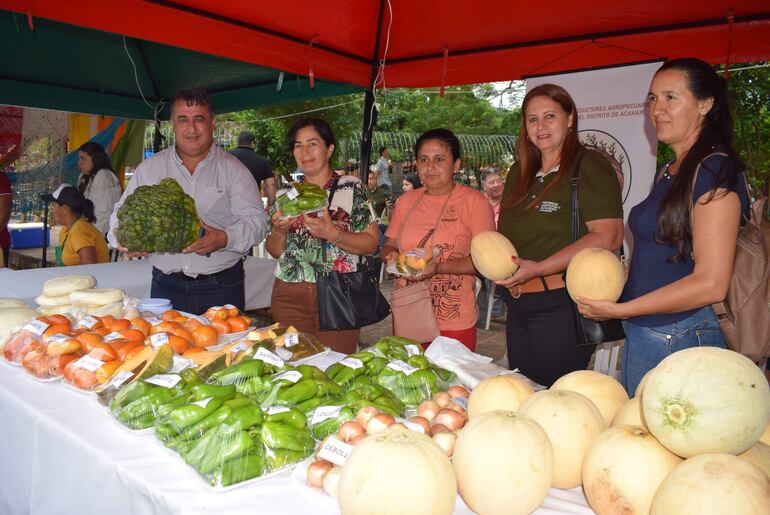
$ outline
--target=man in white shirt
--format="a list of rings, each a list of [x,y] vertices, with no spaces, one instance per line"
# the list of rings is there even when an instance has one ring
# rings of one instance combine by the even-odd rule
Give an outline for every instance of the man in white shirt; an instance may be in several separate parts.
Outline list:
[[[232,304],[241,309],[245,308],[243,258],[268,233],[268,222],[254,178],[239,160],[213,144],[214,114],[212,101],[204,90],[189,90],[176,93],[170,104],[171,120],[175,138],[175,145],[150,157],[139,165],[110,218],[109,242],[130,257],[142,257],[148,255],[153,266],[151,296],[170,299],[174,308],[200,315],[212,305]],[[166,176],[175,179],[186,193],[194,199],[204,232],[200,238],[180,253],[153,254],[130,252],[120,246],[115,236],[115,230],[118,225],[117,213],[127,197],[139,186],[157,184]]]
[[[389,188],[392,188],[392,184],[390,178],[390,174],[389,151],[387,146],[383,146],[379,148],[380,157],[375,165],[377,173],[377,186],[385,185]]]

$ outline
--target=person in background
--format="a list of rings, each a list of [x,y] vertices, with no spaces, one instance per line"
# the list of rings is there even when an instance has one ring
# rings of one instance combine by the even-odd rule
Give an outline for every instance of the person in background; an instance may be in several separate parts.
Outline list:
[[[212,101],[204,89],[179,91],[170,101],[171,122],[175,138],[175,145],[148,158],[138,166],[121,199],[116,205],[110,220],[109,243],[131,258],[149,256],[152,266],[151,296],[170,299],[174,308],[195,314],[201,314],[214,305],[232,304],[243,311],[245,305],[243,256],[263,239],[268,227],[267,216],[255,180],[239,160],[213,144],[213,132],[215,127],[214,108]],[[130,252],[119,244],[115,236],[115,230],[118,225],[117,213],[127,196],[140,186],[157,184],[166,177],[172,178],[194,199],[204,234],[180,253],[149,253]]]
[[[315,118],[301,118],[294,123],[288,133],[286,143],[303,175],[303,180],[330,191],[335,191],[331,204],[320,216],[310,214],[283,219],[282,213],[274,204],[271,211],[272,229],[266,240],[265,248],[278,262],[271,302],[273,318],[287,325],[292,325],[302,332],[312,334],[333,350],[345,353],[356,352],[360,329],[331,331],[320,331],[317,299],[316,278],[319,273],[335,270],[342,273],[355,271],[358,264],[358,256],[372,255],[376,250],[379,231],[368,204],[368,194],[359,179],[349,175],[337,176],[330,167],[330,160],[335,148],[335,139],[331,128],[325,121]]]
[[[116,203],[120,198],[122,192],[120,182],[116,173],[113,169],[110,158],[103,147],[98,143],[90,141],[81,145],[78,150],[78,156],[77,167],[80,173],[77,184],[77,189],[88,199],[93,203],[96,220],[94,224],[105,236],[109,229],[109,218]]]
[[[402,186],[403,192],[405,192],[422,187],[422,184],[417,173],[411,172],[405,174],[402,182]]]
[[[3,261],[2,265],[7,268],[9,266],[10,240],[10,235],[8,231],[8,223],[10,219],[12,204],[12,190],[10,180],[5,173],[0,172],[0,249],[2,249]]]
[[[432,298],[434,311],[441,334],[459,340],[471,350],[476,349],[476,324],[478,313],[474,290],[476,271],[470,258],[470,241],[479,232],[494,230],[494,221],[491,206],[480,192],[454,182],[454,174],[459,170],[461,162],[460,142],[450,130],[440,128],[427,131],[420,136],[415,144],[418,172],[425,187],[405,192],[395,205],[381,253],[381,260],[388,266],[402,253],[414,248],[438,247],[439,253],[423,273],[409,280],[427,281]],[[407,286],[407,279],[402,277],[396,281],[395,289]]]
[[[493,210],[495,226],[497,225],[504,186],[503,181],[498,171],[492,168],[487,168],[481,174],[481,179],[482,189]],[[483,287],[477,297],[480,313],[479,320],[479,324],[484,325],[490,289],[495,288],[495,293],[493,297],[493,307],[491,317],[503,317],[504,313],[502,295],[502,291],[497,291],[497,287],[489,280],[485,279],[483,283]]]
[[[83,265],[108,262],[109,258],[107,245],[103,233],[92,224],[95,220],[94,211],[94,204],[77,189],[67,184],[61,184],[53,193],[42,195],[43,200],[53,203],[52,207],[55,223],[63,226],[59,234],[59,244],[56,248],[57,266],[63,266]]]
[[[390,186],[383,184],[378,184],[378,171],[370,170],[367,180],[367,184],[375,217],[378,219],[382,216],[384,210],[391,198],[391,191]]]
[[[585,316],[599,320],[610,318],[623,319],[626,341],[622,361],[621,379],[629,394],[633,394],[645,373],[654,367],[669,354],[688,347],[703,346],[727,347],[711,304],[722,301],[726,296],[732,272],[737,238],[742,215],[748,213],[749,205],[742,164],[732,144],[733,120],[729,109],[727,83],[709,64],[698,59],[684,58],[666,62],[658,69],[651,82],[649,96],[649,115],[658,139],[672,147],[676,158],[662,167],[647,198],[632,209],[629,216],[629,226],[635,238],[628,279],[619,303],[578,298],[580,310]]]
[[[250,132],[242,132],[238,137],[236,148],[228,152],[238,158],[249,170],[257,183],[258,190],[262,191],[262,184],[264,184],[264,192],[268,200],[267,207],[269,208],[274,202],[277,189],[277,182],[269,162],[255,151],[256,144],[254,135]]]
[[[381,186],[386,185],[390,190],[393,186],[390,177],[389,149],[385,146],[381,146],[379,149],[379,158],[375,165],[377,173],[377,180],[376,185]]]
[[[578,113],[574,102],[567,91],[557,85],[545,84],[529,90],[524,100],[516,151],[516,161],[507,176],[497,229],[512,242],[518,253],[519,269],[509,278],[495,283],[507,288],[502,295],[508,307],[506,318],[506,334],[509,368],[516,368],[536,382],[548,387],[565,373],[586,368],[594,349],[594,345],[580,345],[574,305],[567,292],[563,275],[571,259],[580,250],[593,246],[613,251],[621,247],[623,236],[623,221],[621,187],[614,169],[601,155],[582,146],[578,138]],[[579,165],[579,239],[573,243],[571,211],[571,176]]]

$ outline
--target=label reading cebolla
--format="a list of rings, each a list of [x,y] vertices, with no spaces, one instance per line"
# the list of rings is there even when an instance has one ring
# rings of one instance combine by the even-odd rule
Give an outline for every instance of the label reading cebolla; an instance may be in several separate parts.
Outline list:
[[[181,376],[174,374],[158,374],[149,378],[144,380],[144,381],[148,383],[153,384],[167,388],[171,388],[175,386],[181,380]]]
[[[42,335],[49,326],[50,325],[46,323],[38,320],[32,320],[25,325],[24,329],[36,335]]]
[[[149,323],[154,326],[159,324],[162,323],[162,320],[156,317],[149,317],[145,320]]]
[[[119,371],[113,376],[107,384],[108,387],[118,388],[134,375],[132,372],[126,371]]]
[[[290,408],[283,406],[270,406],[266,411],[267,415],[273,415],[290,411]]]
[[[320,406],[316,408],[313,414],[310,424],[313,425],[319,424],[325,420],[338,416],[341,410],[344,406],[338,405],[340,406]]]
[[[192,402],[191,404],[198,406],[202,408],[206,408],[206,407],[213,398],[214,397],[208,397],[210,398],[203,399],[199,401]]]
[[[418,368],[412,366],[401,360],[393,360],[387,364],[387,367],[393,370],[402,372],[407,375],[410,375],[415,372],[419,370]]]
[[[300,196],[300,194],[298,190],[294,187],[292,187],[286,194],[289,199],[289,200],[293,200]]]
[[[420,351],[418,347],[412,344],[408,344],[404,346],[406,351],[407,351],[408,356],[410,357],[414,355],[420,355]]]
[[[89,315],[84,318],[80,321],[78,325],[81,327],[84,327],[88,329],[92,329],[93,327],[99,323],[99,321],[95,318],[94,317]]]
[[[284,346],[288,348],[289,348],[295,345],[299,344],[299,334],[297,333],[289,333],[291,334],[286,334],[284,337]]]
[[[284,366],[284,360],[279,357],[275,354],[267,349],[263,347],[259,347],[254,355],[254,359],[258,359],[275,366],[280,368]]]
[[[150,342],[153,347],[158,347],[162,345],[168,344],[169,341],[168,334],[161,332],[153,334],[150,338]]]
[[[235,354],[248,349],[249,345],[245,342],[241,342],[231,348],[230,347],[230,352]]]
[[[353,446],[333,437],[325,439],[317,457],[323,459],[339,466],[343,466],[348,458],[353,449]]]
[[[271,379],[272,382],[283,379],[283,380],[287,380],[293,383],[297,383],[304,376],[299,372],[294,370],[290,370],[279,374]]]
[[[104,342],[108,342],[123,338],[123,336],[118,332],[112,332],[104,336]]]
[[[466,410],[467,410],[467,405],[468,399],[464,397],[452,397],[451,400],[453,402],[462,408]]]
[[[82,368],[89,371],[94,372],[104,365],[104,362],[94,358],[89,355],[85,355],[73,363],[74,367]]]
[[[342,365],[352,369],[359,369],[364,366],[363,362],[357,358],[346,357],[339,362]]]
[[[294,354],[283,347],[277,347],[276,349],[276,353],[282,360],[286,361],[290,361]]]

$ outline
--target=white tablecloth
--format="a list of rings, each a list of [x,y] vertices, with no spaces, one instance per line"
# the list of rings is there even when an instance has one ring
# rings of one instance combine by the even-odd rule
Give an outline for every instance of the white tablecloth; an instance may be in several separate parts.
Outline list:
[[[13,270],[0,268],[0,297],[13,297],[22,299],[34,306],[34,298],[41,294],[43,284],[46,280],[63,275],[84,274],[93,275],[97,280],[97,287],[108,287],[121,288],[129,295],[140,299],[149,297],[151,281],[151,266],[148,260],[130,260],[111,263],[23,270]],[[253,309],[269,307],[271,303],[271,295],[277,261],[249,256],[244,260],[245,278],[245,309]]]
[[[90,396],[70,389],[59,383],[40,383],[22,370],[2,362],[0,368],[0,510],[3,515],[104,514],[203,514],[207,515],[251,513],[313,515],[339,514],[337,503],[318,490],[302,485],[288,473],[223,492],[212,491],[177,455],[166,449],[150,434],[138,435],[122,427]],[[591,514],[580,489],[565,491],[553,489],[536,514]],[[471,513],[458,496],[455,514]],[[323,358],[326,362],[335,357],[334,353]]]

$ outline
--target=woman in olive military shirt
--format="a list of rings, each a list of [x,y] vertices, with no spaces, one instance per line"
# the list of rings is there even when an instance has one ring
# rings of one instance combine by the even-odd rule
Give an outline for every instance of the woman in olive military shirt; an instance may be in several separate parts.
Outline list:
[[[577,110],[573,100],[563,88],[549,83],[532,89],[523,101],[521,126],[517,144],[517,160],[507,177],[497,230],[510,240],[517,250],[519,268],[513,276],[497,283],[508,288],[503,297],[508,307],[506,332],[509,368],[516,368],[536,382],[548,386],[565,373],[586,368],[594,346],[578,344],[572,301],[567,294],[563,275],[572,256],[583,248],[598,247],[614,251],[621,247],[623,236],[621,186],[613,167],[603,157],[581,145],[577,135]],[[580,165],[579,191],[580,238],[573,243],[571,227],[571,178],[574,167]]]

